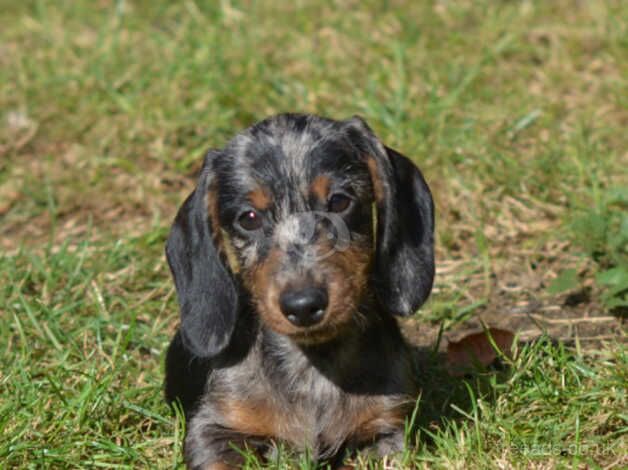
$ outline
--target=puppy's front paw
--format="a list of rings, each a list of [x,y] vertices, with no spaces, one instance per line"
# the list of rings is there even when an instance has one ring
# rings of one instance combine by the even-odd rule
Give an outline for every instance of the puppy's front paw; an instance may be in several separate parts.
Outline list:
[[[383,434],[377,437],[373,443],[362,451],[364,455],[381,458],[399,453],[403,451],[405,446],[404,434],[403,429],[392,433]]]

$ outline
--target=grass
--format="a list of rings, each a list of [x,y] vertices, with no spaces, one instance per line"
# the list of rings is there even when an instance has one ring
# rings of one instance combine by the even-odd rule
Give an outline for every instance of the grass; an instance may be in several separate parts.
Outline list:
[[[547,327],[542,335],[522,344],[508,367],[463,378],[447,377],[437,356],[427,371],[409,449],[388,467],[481,468],[619,468],[628,465],[625,332],[628,157],[628,11],[622,1],[551,1],[299,2],[101,1],[53,2],[0,0],[0,460],[6,468],[125,467],[169,468],[181,466],[182,424],[161,400],[163,353],[178,321],[173,288],[163,255],[163,242],[176,208],[191,189],[203,149],[223,145],[232,133],[272,113],[287,111],[311,112],[341,118],[360,113],[386,143],[413,157],[423,170],[434,192],[438,214],[438,278],[431,302],[414,318],[421,328],[442,328],[445,335],[476,317],[493,315],[509,322],[522,307],[552,316],[544,325],[565,326],[569,333]],[[285,450],[270,467],[313,468],[308,458]]]

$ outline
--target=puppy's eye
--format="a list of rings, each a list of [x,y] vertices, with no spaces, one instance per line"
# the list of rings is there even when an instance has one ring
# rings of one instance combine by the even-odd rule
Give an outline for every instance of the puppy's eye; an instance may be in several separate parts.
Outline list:
[[[329,200],[328,205],[328,212],[340,213],[345,211],[350,206],[351,202],[351,198],[343,194],[337,193],[339,194],[333,194]]]
[[[253,231],[259,229],[262,225],[263,220],[260,214],[253,210],[248,210],[241,214],[238,218],[238,224],[245,230],[249,231]]]

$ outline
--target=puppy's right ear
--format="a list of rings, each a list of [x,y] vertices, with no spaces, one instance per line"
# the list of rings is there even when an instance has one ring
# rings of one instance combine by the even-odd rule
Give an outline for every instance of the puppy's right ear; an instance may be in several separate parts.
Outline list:
[[[238,302],[237,287],[232,273],[226,262],[217,249],[216,243],[220,236],[220,230],[218,226],[216,189],[217,185],[214,163],[220,152],[211,150],[207,153],[196,188],[179,210],[172,227],[166,245],[166,255],[174,279],[180,306],[181,318],[180,334],[184,344],[194,355],[201,357],[212,357],[220,353],[229,343],[237,321]]]

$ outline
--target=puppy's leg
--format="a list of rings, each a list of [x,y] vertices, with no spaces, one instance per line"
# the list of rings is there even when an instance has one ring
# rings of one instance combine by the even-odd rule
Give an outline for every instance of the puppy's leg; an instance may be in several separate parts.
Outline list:
[[[404,431],[402,428],[391,433],[378,436],[371,448],[378,457],[382,457],[395,454],[403,451],[405,446]]]
[[[189,469],[200,470],[224,470],[241,468],[245,460],[241,452],[252,451],[261,458],[269,443],[260,437],[248,436],[216,424],[195,425],[188,433],[185,443],[185,460]]]
[[[390,457],[403,451],[405,447],[404,431],[403,429],[399,429],[377,435],[371,443],[361,448],[357,453],[367,458],[381,459],[385,457]],[[343,467],[339,467],[343,470],[357,467],[349,465]]]
[[[204,469],[221,470],[229,468],[241,468],[245,460],[241,451],[252,451],[260,458],[270,446],[269,440],[262,434],[254,435],[244,426],[234,426],[235,421],[230,416],[223,413],[224,403],[217,400],[206,400],[198,409],[189,422],[184,449],[186,463],[189,469]]]

